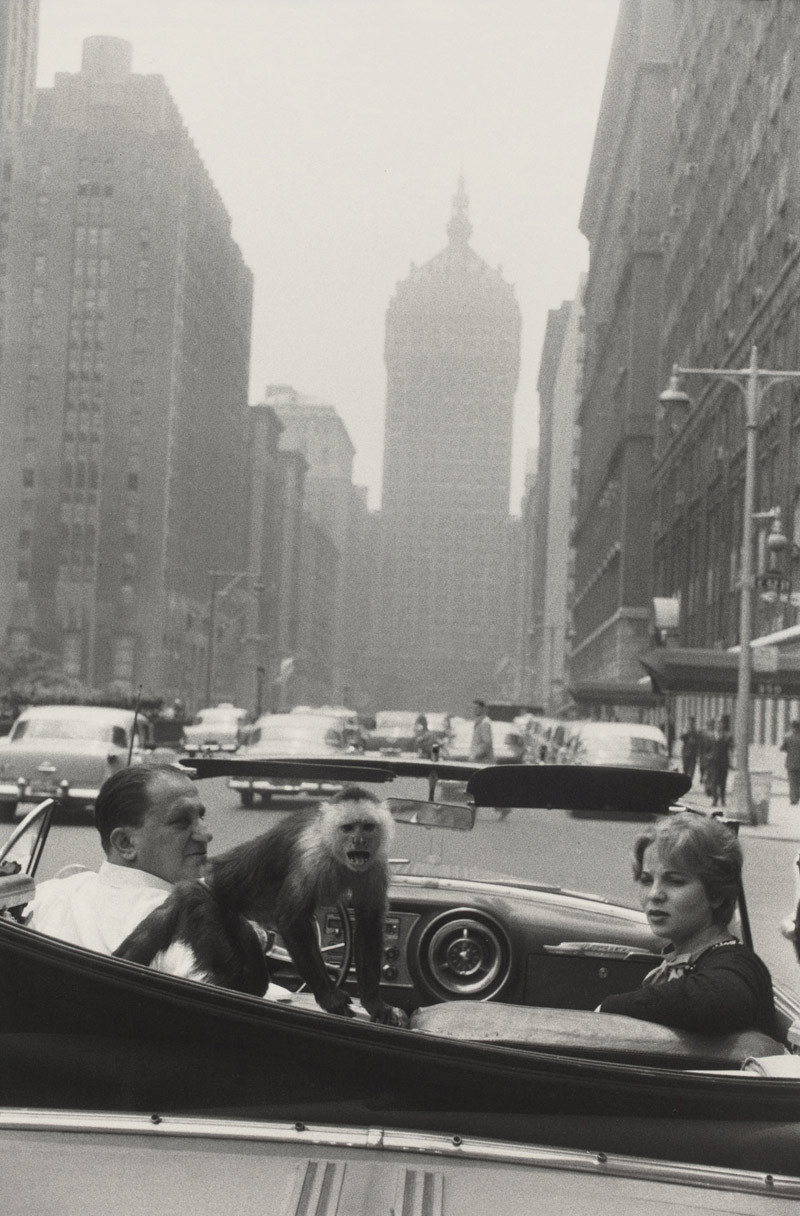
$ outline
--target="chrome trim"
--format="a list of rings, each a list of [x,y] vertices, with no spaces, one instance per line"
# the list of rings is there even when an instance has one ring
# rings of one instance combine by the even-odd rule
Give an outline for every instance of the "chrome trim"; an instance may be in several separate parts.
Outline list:
[[[77,787],[69,786],[64,794],[59,791],[52,795],[45,795],[32,789],[30,783],[27,783],[25,791],[17,796],[21,799],[29,801],[36,798],[49,797],[54,797],[61,801],[69,802],[82,801],[95,801],[99,791],[99,786],[89,787]]]
[[[596,1150],[575,1150],[486,1139],[375,1127],[356,1127],[313,1124],[158,1115],[0,1108],[0,1130],[29,1131],[61,1131],[90,1134],[107,1133],[271,1142],[432,1155],[448,1158],[524,1165],[585,1173],[788,1198],[800,1199],[800,1176],[774,1175],[752,1171],[627,1156]]]
[[[510,878],[508,883],[500,883],[496,881],[476,879],[452,878],[447,876],[392,873],[391,883],[432,889],[468,891],[507,898],[528,899],[532,893],[569,901],[576,899],[594,902],[626,915],[623,917],[646,925],[646,919],[641,911],[618,904],[595,894],[545,885],[520,886]]]
[[[235,778],[229,779],[228,785],[230,789],[237,791],[244,791],[284,793],[311,792],[317,791],[330,792],[336,792],[342,788],[342,784],[331,781],[323,781],[317,782],[288,779],[284,781],[275,780]]]

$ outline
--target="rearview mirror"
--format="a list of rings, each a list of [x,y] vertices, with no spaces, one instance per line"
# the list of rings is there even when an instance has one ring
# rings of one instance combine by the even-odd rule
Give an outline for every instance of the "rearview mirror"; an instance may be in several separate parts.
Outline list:
[[[400,823],[426,827],[465,831],[471,830],[474,826],[476,814],[475,807],[470,805],[449,804],[398,798],[386,798],[385,802],[396,821]]]

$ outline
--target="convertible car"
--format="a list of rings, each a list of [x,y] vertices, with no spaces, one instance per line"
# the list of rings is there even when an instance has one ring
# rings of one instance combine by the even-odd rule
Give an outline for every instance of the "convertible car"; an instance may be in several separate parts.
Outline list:
[[[449,1183],[449,1207],[441,1199],[444,1175],[456,1170],[455,1159],[565,1169],[750,1192],[761,1203],[773,1196],[800,1196],[800,1001],[778,989],[779,1028],[774,1040],[754,1031],[716,1039],[592,1011],[606,994],[635,987],[654,962],[655,942],[641,912],[551,881],[535,883],[463,865],[472,834],[499,809],[516,808],[514,816],[547,831],[595,831],[601,816],[666,812],[688,788],[682,773],[539,766],[486,767],[382,758],[255,762],[219,757],[193,761],[196,777],[250,775],[258,762],[267,776],[371,783],[385,795],[395,777],[427,779],[427,799],[391,798],[401,850],[411,831],[428,831],[429,852],[424,862],[395,861],[384,947],[385,997],[411,1012],[411,1030],[325,1015],[303,992],[281,1000],[264,1000],[148,970],[37,934],[24,924],[53,803],[43,802],[0,850],[0,975],[0,1124],[22,1134],[68,1126],[87,1140],[110,1128],[125,1135],[224,1136],[249,1145],[277,1139],[284,1154],[298,1156],[298,1202],[285,1211],[338,1211],[337,1206],[302,1206],[321,1187],[344,1188],[341,1153],[371,1146],[429,1155],[393,1177],[395,1211],[473,1211],[452,1204],[464,1176]],[[347,908],[320,909],[318,923],[322,945],[341,983],[351,984],[352,936]],[[272,945],[271,973],[285,987],[300,987],[278,938]],[[461,782],[467,798],[437,803],[439,782]],[[750,939],[744,892],[739,907],[740,933]],[[507,1213],[532,1209],[528,1206],[482,1204]],[[597,1200],[576,1194],[575,1204],[601,1210]],[[636,1193],[642,1206],[656,1201],[643,1188]],[[570,818],[575,809],[593,812],[590,820]],[[737,1199],[736,1211],[764,1211]]]

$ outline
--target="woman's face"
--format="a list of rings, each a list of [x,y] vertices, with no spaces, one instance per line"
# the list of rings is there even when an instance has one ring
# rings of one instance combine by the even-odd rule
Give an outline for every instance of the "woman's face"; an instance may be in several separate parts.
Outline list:
[[[641,874],[638,881],[641,905],[646,914],[653,934],[671,943],[675,952],[682,953],[691,949],[695,938],[700,939],[714,924],[714,910],[698,876],[681,869],[669,858],[661,859],[656,844],[650,844],[643,853]]]

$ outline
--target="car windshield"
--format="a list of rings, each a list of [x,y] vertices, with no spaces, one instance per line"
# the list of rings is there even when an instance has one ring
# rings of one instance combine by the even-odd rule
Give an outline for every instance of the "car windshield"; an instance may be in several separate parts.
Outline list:
[[[413,730],[417,715],[413,713],[401,712],[385,712],[383,711],[376,714],[376,729],[381,730],[389,728],[400,728],[404,729],[409,727]]]

